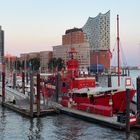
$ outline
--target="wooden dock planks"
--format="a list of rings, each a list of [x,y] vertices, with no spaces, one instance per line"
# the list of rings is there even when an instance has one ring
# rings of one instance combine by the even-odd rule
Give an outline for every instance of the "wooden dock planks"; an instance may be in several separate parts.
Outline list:
[[[21,114],[22,115],[29,117],[31,117],[30,115],[30,111],[29,108],[25,107],[27,106],[24,107],[18,106],[12,103],[6,102],[2,105],[5,107],[7,107],[7,108],[12,110],[16,112]],[[38,116],[37,111],[38,110],[34,109],[33,114],[32,118],[33,117],[43,117],[41,116],[52,115],[57,114],[56,110],[52,108],[47,108],[49,109],[42,109],[39,116]]]
[[[70,108],[63,107],[59,108],[61,113],[67,114],[71,116],[79,118],[87,121],[96,123],[111,127],[116,129],[123,130],[126,128],[126,125],[122,123],[117,122],[117,120],[116,116],[114,117],[108,117],[95,114],[93,114],[77,110],[72,109]]]

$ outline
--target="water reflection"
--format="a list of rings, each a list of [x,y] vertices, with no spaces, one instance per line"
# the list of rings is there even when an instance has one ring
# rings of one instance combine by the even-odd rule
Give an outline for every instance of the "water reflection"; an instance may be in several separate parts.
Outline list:
[[[4,140],[5,132],[6,121],[5,108],[3,108],[1,109],[0,118],[0,136],[1,140]]]
[[[140,130],[136,129],[138,130],[131,130],[131,131],[127,136],[128,140],[140,140]]]
[[[54,125],[55,125],[57,129],[55,129],[54,133],[56,134],[56,138],[59,139],[73,140],[77,140],[77,139],[81,134],[82,136],[82,132],[81,129],[83,128],[79,127],[83,124],[81,123],[80,125],[80,123],[77,119],[71,118],[65,116],[61,116],[61,114],[57,120],[54,120]]]
[[[28,136],[28,140],[42,140],[41,134],[42,126],[41,118],[33,118],[35,119],[30,119],[30,123],[29,132],[27,138]]]
[[[49,116],[42,118],[36,118],[32,119],[26,118],[12,111],[0,107],[0,140],[96,140],[100,139],[109,140],[139,140],[140,138],[140,130],[131,130],[130,134],[126,134],[125,132],[121,131],[119,131],[105,127],[93,123],[89,123],[85,121],[84,121],[64,115]]]

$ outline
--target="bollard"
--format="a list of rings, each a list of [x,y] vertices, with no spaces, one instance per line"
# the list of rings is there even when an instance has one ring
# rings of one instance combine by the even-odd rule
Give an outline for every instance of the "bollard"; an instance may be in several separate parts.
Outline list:
[[[5,100],[5,72],[2,72],[2,106],[4,104]]]
[[[39,118],[40,114],[40,74],[38,72],[37,77],[37,115]]]
[[[112,87],[111,76],[109,73],[108,78],[108,87]]]
[[[58,77],[58,72],[56,76],[55,75],[56,81],[56,90],[55,94],[56,92],[55,97],[55,102],[59,101],[57,100],[58,94],[58,82],[59,84]]]
[[[17,88],[16,87],[16,73],[14,71],[13,76],[13,89]]]
[[[22,72],[22,91],[24,95],[25,93],[25,74],[26,73]]]
[[[30,73],[30,117],[33,117],[33,91],[34,93],[33,89],[34,87],[33,80],[33,75],[34,74]]]
[[[130,89],[126,89],[126,132],[129,133],[130,131]]]
[[[137,78],[137,84],[136,82],[137,86],[137,111],[138,115],[137,113],[138,123],[140,122],[140,77]]]

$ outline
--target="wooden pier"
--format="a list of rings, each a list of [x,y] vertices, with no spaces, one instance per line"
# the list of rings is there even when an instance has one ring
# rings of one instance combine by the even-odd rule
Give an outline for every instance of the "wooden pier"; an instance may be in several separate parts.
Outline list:
[[[59,107],[58,108],[60,112],[60,113],[68,115],[74,117],[90,122],[98,124],[109,127],[114,129],[126,131],[126,123],[123,123],[117,122],[117,116],[109,117],[104,116],[95,114],[82,111],[78,110],[76,110],[71,108],[61,107],[63,106]],[[130,128],[133,129],[140,129],[140,124],[135,124],[137,125],[130,125]]]
[[[7,108],[12,110],[16,112],[21,114],[22,115],[29,117],[31,117],[31,114],[30,109],[24,106],[24,107],[19,106],[12,103],[6,102],[2,105],[5,107],[7,107]],[[53,115],[57,114],[57,111],[56,110],[52,108],[47,108],[49,109],[41,109],[40,114],[39,116],[38,116],[37,111],[35,108],[33,111],[33,116],[32,117],[40,117],[49,115]]]
[[[95,114],[93,114],[86,112],[73,109],[64,107],[59,107],[60,113],[69,115],[70,116],[82,119],[83,120],[84,120],[95,123],[106,126],[116,129],[121,130],[125,130],[126,128],[126,124],[124,123],[117,122],[117,116],[112,117],[108,117]]]
[[[44,103],[41,104],[40,83],[40,74],[37,74],[37,79],[36,83],[37,83],[36,87],[37,91],[36,96],[34,92],[34,87],[33,74],[31,71],[30,76],[30,95],[25,95],[25,75],[23,71],[22,76],[22,93],[16,90],[15,86],[17,85],[13,85],[13,88],[10,88],[5,85],[5,74],[6,73],[2,72],[2,83],[0,83],[0,93],[1,97],[0,102],[1,100],[1,105],[19,113],[28,117],[32,117],[30,118],[36,117],[40,117],[46,115],[50,115],[55,114],[57,113],[56,109],[51,106],[46,105],[45,103],[46,102],[42,100]],[[14,78],[13,82],[14,84],[16,83],[15,79],[17,78]]]
[[[51,107],[47,107],[46,105],[42,104],[40,105],[39,114],[38,112],[37,103],[33,103],[32,105],[32,109],[31,111],[30,105],[30,101],[29,97],[25,96],[24,94],[19,92],[14,89],[6,87],[5,88],[5,100],[6,101],[2,102],[2,94],[0,94],[0,103],[3,107],[7,107],[7,108],[12,110],[16,112],[21,114],[22,115],[33,118],[34,117],[40,117],[48,115],[53,115],[57,114],[57,110],[55,108]],[[0,93],[2,93],[2,89],[0,84]]]
[[[14,102],[13,102],[6,100],[3,104],[2,101],[2,97],[0,97],[0,103],[2,106],[14,111],[18,113],[27,117],[32,117],[30,118],[39,117],[50,115],[54,115],[58,113],[56,109],[54,108],[47,108],[43,105],[40,106],[40,112],[38,116],[37,109],[37,105],[35,104],[33,104],[33,112],[30,111],[30,105],[28,100],[27,99],[17,100],[16,99],[16,103]]]

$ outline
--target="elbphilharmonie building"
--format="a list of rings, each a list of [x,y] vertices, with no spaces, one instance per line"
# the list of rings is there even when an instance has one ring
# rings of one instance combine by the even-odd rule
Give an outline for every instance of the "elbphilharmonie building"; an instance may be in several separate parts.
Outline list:
[[[83,27],[84,28],[82,28],[85,33],[86,33],[87,37],[88,40],[90,44],[91,50],[108,50],[110,47],[110,11],[106,12],[108,13],[103,14],[99,13],[96,17],[92,18],[93,17],[89,17],[86,23]]]

